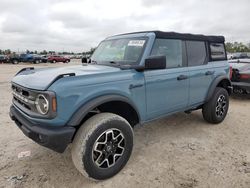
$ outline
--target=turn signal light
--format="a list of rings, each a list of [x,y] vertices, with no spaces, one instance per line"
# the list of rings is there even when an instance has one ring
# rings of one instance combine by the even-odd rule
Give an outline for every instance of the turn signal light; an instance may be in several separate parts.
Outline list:
[[[54,96],[52,99],[52,111],[55,112],[56,112],[57,108],[57,104],[56,99]]]

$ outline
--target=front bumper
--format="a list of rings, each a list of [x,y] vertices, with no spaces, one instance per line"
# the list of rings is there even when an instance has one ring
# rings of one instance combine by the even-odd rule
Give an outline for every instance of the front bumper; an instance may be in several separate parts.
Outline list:
[[[233,85],[234,90],[237,89],[242,89],[246,91],[248,93],[250,93],[250,83],[242,82],[232,82],[232,87]]]
[[[37,143],[43,146],[51,149],[57,152],[62,153],[66,148],[72,141],[72,139],[75,133],[75,128],[73,127],[68,127],[66,126],[58,128],[59,127],[51,127],[44,125],[40,125],[29,120],[25,117],[13,106],[11,106],[10,109],[10,114],[9,112],[10,117],[22,131],[26,136],[30,138]]]

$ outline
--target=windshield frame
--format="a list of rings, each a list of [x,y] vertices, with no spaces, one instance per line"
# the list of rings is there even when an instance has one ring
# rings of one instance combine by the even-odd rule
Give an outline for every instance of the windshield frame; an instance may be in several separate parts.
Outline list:
[[[123,62],[127,62],[125,61],[126,60],[120,61],[113,61],[115,62],[109,61],[96,61],[96,60],[92,58],[95,52],[91,55],[90,60],[90,64],[104,65],[111,66],[119,67],[123,65],[139,65],[143,56],[145,52],[145,51],[149,38],[148,36],[135,36],[137,37],[125,36],[127,37],[117,38],[106,39],[100,42],[97,47],[95,51],[96,51],[103,42],[107,41],[111,41],[124,39],[137,40],[145,40],[145,42],[141,51],[141,53],[136,62],[134,62],[128,63],[130,62],[124,63],[120,63]]]

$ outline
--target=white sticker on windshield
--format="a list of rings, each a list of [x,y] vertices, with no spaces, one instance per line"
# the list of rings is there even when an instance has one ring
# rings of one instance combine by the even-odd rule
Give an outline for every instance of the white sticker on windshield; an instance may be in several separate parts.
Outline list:
[[[144,45],[145,41],[146,40],[130,40],[128,44],[128,46],[137,46],[142,47]]]

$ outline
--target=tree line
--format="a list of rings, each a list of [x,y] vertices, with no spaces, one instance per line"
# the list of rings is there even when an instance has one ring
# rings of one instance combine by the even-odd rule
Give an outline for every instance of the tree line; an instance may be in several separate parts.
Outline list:
[[[241,42],[228,42],[224,45],[226,45],[226,48],[227,52],[231,53],[242,52],[250,52],[250,43],[246,44],[244,44]]]
[[[78,53],[70,52],[63,51],[65,52],[48,51],[44,50],[39,52],[36,50],[33,51],[27,50],[22,53],[31,54],[47,55],[53,54],[64,55],[91,55],[94,51],[97,48],[91,48],[90,50]],[[6,55],[15,54],[16,52],[9,50],[11,49],[6,49],[4,50],[0,49],[0,54]]]

